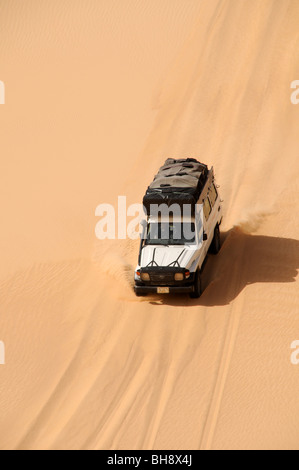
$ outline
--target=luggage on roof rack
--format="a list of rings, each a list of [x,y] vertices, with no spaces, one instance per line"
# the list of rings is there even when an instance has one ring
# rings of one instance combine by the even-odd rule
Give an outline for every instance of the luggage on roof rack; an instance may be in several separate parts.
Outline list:
[[[179,204],[181,207],[186,204],[190,204],[193,209],[198,201],[205,187],[207,182],[213,175],[213,170],[208,171],[208,166],[192,158],[185,159],[167,159],[148,188],[143,199],[143,204],[148,214],[150,214],[150,206],[156,204],[165,204],[169,206],[173,204]]]

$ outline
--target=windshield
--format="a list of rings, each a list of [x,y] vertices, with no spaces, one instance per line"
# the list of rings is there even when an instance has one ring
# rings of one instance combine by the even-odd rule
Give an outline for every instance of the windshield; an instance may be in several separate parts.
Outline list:
[[[146,245],[176,245],[195,244],[195,224],[192,222],[187,223],[177,222],[157,222],[148,224],[147,235],[145,242]]]

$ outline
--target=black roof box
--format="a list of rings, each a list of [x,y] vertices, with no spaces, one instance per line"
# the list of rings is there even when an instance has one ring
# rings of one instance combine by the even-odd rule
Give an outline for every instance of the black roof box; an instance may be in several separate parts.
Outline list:
[[[173,204],[178,204],[182,206],[186,204],[190,204],[194,207],[198,200],[208,178],[209,172],[207,165],[201,163],[195,159],[191,158],[185,159],[167,159],[148,188],[143,199],[143,204],[148,214],[150,214],[150,206],[153,204],[165,204],[169,206]]]

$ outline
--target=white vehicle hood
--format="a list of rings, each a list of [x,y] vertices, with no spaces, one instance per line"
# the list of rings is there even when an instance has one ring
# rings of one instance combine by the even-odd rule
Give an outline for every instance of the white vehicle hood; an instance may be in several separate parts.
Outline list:
[[[183,268],[189,268],[191,265],[198,252],[198,246],[192,245],[170,246],[166,246],[148,245],[142,248],[140,268],[148,267],[152,261],[156,261],[151,265],[153,266],[166,267],[173,263],[172,265],[178,267],[178,264],[173,264],[178,259],[179,266]]]

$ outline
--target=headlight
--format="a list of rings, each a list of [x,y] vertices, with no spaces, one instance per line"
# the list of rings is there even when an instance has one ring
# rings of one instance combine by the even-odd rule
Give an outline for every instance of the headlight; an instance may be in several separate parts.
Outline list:
[[[176,273],[175,276],[175,281],[180,281],[184,280],[184,274],[182,273]]]
[[[141,273],[141,279],[144,281],[149,281],[150,279],[150,275],[147,273]]]

